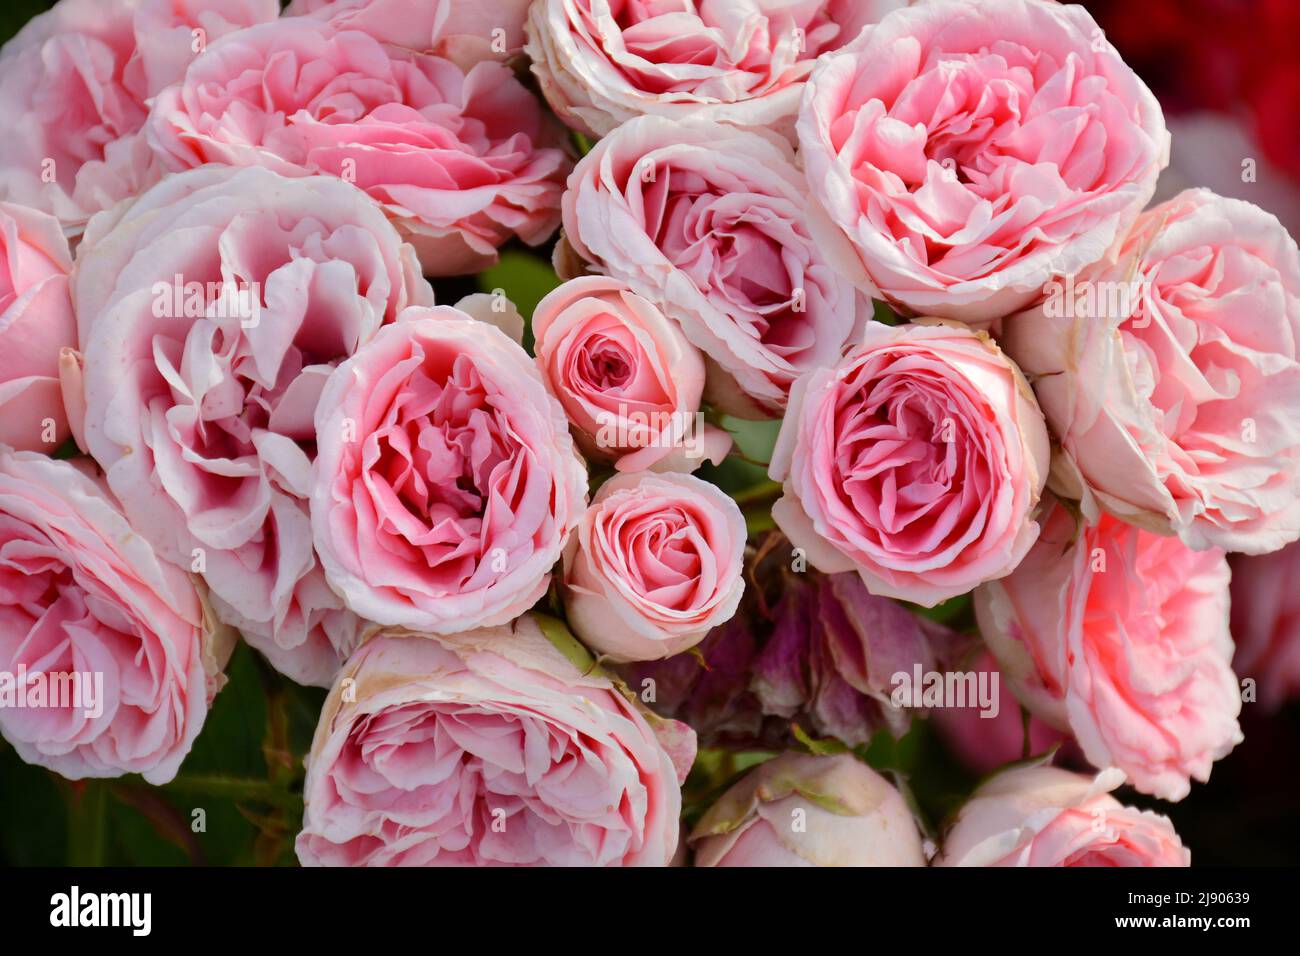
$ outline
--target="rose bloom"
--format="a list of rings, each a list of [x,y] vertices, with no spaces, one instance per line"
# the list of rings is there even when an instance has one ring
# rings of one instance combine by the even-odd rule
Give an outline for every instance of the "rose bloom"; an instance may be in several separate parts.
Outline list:
[[[84,423],[74,423],[136,529],[167,558],[204,575],[219,613],[287,675],[303,683],[326,685],[357,637],[358,621],[328,587],[313,552],[307,505],[315,444],[314,408],[329,371],[410,303],[432,303],[432,291],[419,274],[418,261],[376,204],[349,185],[328,177],[286,179],[266,170],[212,167],[168,177],[137,200],[96,217],[81,244],[73,282],[80,323],[84,384],[76,381],[68,391],[84,396]]]
[[[932,322],[891,327],[871,322],[861,343],[836,366],[811,372],[796,384],[771,462],[770,476],[785,483],[785,493],[772,510],[777,523],[815,566],[829,573],[856,570],[873,593],[931,606],[1013,570],[1034,542],[1038,528],[1030,518],[1044,484],[1049,462],[1049,442],[1042,416],[1022,375],[985,335],[951,323]]]
[[[1273,216],[1247,203],[1192,189],[1144,213],[1123,245],[1118,262],[1056,285],[1044,305],[1003,322],[1002,344],[1032,378],[1046,416],[1089,489],[1113,514],[1154,531],[1177,534],[1191,547],[1263,553],[1300,538],[1300,256],[1295,242]]]
[[[1190,779],[1207,780],[1213,762],[1227,754],[1242,738],[1237,722],[1242,697],[1230,665],[1234,646],[1228,630],[1229,568],[1222,551],[1192,551],[1176,538],[1154,535],[1104,514],[1096,524],[1079,527],[1067,508],[1053,501],[1044,514],[1039,542],[1013,574],[979,588],[974,597],[980,631],[997,659],[1003,676],[1026,708],[1054,727],[1072,732],[1088,761],[1095,767],[1119,767],[1137,789],[1173,801],[1189,793]]]
[[[308,15],[331,22],[336,28],[363,31],[386,43],[440,56],[467,68],[484,59],[510,59],[521,53],[524,41],[524,22],[530,0],[426,0],[416,3],[406,0],[292,0],[285,11],[285,16]]]
[[[750,417],[779,416],[793,380],[806,370],[833,363],[870,314],[870,304],[828,266],[828,250],[839,242],[826,222],[815,239],[805,179],[785,141],[715,123],[645,117],[632,120],[598,143],[573,171],[563,203],[565,235],[575,251],[597,270],[626,282],[635,292],[659,306],[712,361],[706,398],[723,411]]]
[[[1234,670],[1244,679],[1256,681],[1258,702],[1268,712],[1276,711],[1286,702],[1300,695],[1300,542],[1269,555],[1233,557],[1232,562],[1231,632],[1236,643]]]
[[[899,9],[866,29],[848,47],[822,56],[808,82],[797,130],[813,194],[855,246],[854,254],[834,261],[863,288],[907,312],[985,323],[1040,299],[1044,282],[1100,260],[1152,196],[1159,172],[1168,162],[1169,138],[1155,97],[1123,62],[1083,7],[1033,0],[985,0],[979,3],[940,1]]]
[[[924,866],[926,862],[918,829],[902,796],[881,776],[851,754],[824,756],[787,752],[754,768],[723,794],[698,823],[690,837],[695,867]]]
[[[558,225],[560,196],[569,166],[562,127],[544,114],[539,103],[502,63],[483,62],[466,71],[447,60],[383,44],[364,32],[337,29],[313,18],[286,18],[227,37],[191,66],[180,83],[162,92],[153,103],[145,133],[170,170],[212,163],[265,166],[288,177],[327,172],[352,182],[378,201],[418,251],[427,275],[455,275],[478,271],[496,262],[496,248],[514,235],[533,245],[545,241]]]
[[[706,370],[703,355],[688,342],[679,328],[651,303],[617,280],[589,275],[566,282],[542,299],[531,316],[537,362],[550,391],[558,398],[575,430],[578,443],[588,458],[612,460],[617,470],[693,471],[706,459],[718,464],[732,445],[729,434],[715,426],[698,424]]]
[[[146,101],[181,76],[199,48],[233,30],[276,19],[279,11],[277,0],[61,0],[52,9],[31,19],[0,52],[0,126],[13,131],[0,158],[0,197],[32,206],[57,216],[70,235],[79,234],[91,215],[123,198],[133,196],[158,179],[161,172],[139,132],[147,114]]]
[[[225,680],[221,672],[233,646],[234,633],[216,625],[190,575],[163,560],[129,525],[104,487],[83,468],[42,455],[0,448],[0,670],[11,678],[10,692],[23,695],[17,684],[27,675],[26,697],[9,698],[0,709],[0,732],[26,762],[46,767],[72,779],[139,773],[153,785],[171,781],[199,733],[216,692]]]
[[[683,651],[699,643],[712,628],[726,622],[735,612],[744,589],[743,562],[747,526],[736,502],[714,485],[686,474],[620,474],[604,483],[580,522],[564,556],[565,606],[570,626],[589,648],[617,662],[660,659]]]
[[[935,862],[936,866],[1021,867],[1189,867],[1191,858],[1167,817],[1122,805],[1109,793],[1123,782],[1123,774],[1112,768],[1092,778],[1048,766],[1038,765],[1005,770],[979,787],[960,811],[955,822],[946,835],[941,856]]]
[[[67,281],[73,260],[58,221],[45,213],[23,206],[0,202],[0,444],[27,450],[53,452],[70,436],[58,378],[60,350],[76,344],[77,328]]]
[[[330,583],[356,613],[374,622],[445,634],[505,623],[529,609],[547,591],[551,571],[586,504],[586,468],[575,451],[561,407],[548,393],[530,356],[503,332],[454,308],[409,309],[397,324],[384,328],[326,381],[316,413],[317,449],[311,505],[315,543]]]
[[[580,670],[551,645],[533,618],[525,616],[508,625],[472,631],[446,638],[380,630],[345,666],[325,703],[308,758],[303,829],[296,842],[302,865],[437,866],[477,865],[667,866],[679,844],[680,783],[694,758],[693,734],[676,725],[679,766],[638,708],[603,675]]]

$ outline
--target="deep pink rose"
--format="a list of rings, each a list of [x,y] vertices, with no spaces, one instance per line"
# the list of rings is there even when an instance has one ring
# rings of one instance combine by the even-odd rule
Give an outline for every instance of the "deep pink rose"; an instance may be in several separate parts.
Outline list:
[[[1027,382],[986,335],[953,323],[929,322],[892,327],[870,322],[863,341],[836,366],[811,372],[795,385],[772,460],[771,477],[785,483],[785,494],[772,510],[778,524],[816,567],[829,573],[857,570],[871,592],[931,606],[1013,570],[1034,542],[1038,530],[1031,517],[1046,479],[1049,460],[1048,434]]]
[[[23,206],[0,202],[0,444],[27,450],[52,453],[70,436],[59,381],[60,351],[76,345],[77,329],[67,282],[73,261],[58,221],[45,213]]]
[[[0,51],[0,126],[11,131],[0,157],[0,196],[54,214],[71,234],[79,234],[90,216],[120,199],[134,196],[162,174],[139,132],[147,114],[147,100],[180,77],[195,55],[218,37],[249,25],[276,19],[278,0],[61,0],[49,11],[35,17]]]
[[[1256,699],[1261,707],[1270,713],[1300,695],[1300,543],[1294,543],[1275,553],[1261,556],[1240,556],[1232,558],[1232,583],[1231,630],[1237,648],[1232,666],[1242,680],[1251,679],[1256,683]]]
[[[212,700],[225,678],[221,673],[233,645],[234,633],[215,624],[192,577],[164,560],[130,527],[105,488],[76,464],[0,447],[0,731],[25,761],[47,767],[70,779],[140,773],[153,785],[171,781],[199,733]]]
[[[476,630],[447,638],[380,630],[348,662],[326,701],[307,762],[306,811],[296,850],[303,865],[403,866],[450,865],[666,866],[679,842],[680,784],[694,758],[693,733],[672,722],[671,754],[635,703],[598,672],[583,672],[552,646],[531,616],[510,625]]]
[[[686,474],[621,474],[603,483],[564,554],[565,606],[570,626],[589,648],[617,662],[658,660],[697,645],[711,629],[724,623],[734,615],[744,589],[743,562],[747,527],[737,503],[715,485]]]
[[[1109,793],[1123,782],[1123,774],[1111,768],[1092,778],[1040,764],[1004,771],[978,788],[961,810],[945,838],[937,866],[1023,867],[1189,867],[1190,856],[1167,817],[1122,805]]]
[[[712,359],[706,398],[722,410],[751,417],[780,415],[793,380],[809,369],[833,363],[870,314],[870,304],[828,266],[829,249],[844,241],[833,236],[828,222],[815,234],[806,183],[787,143],[773,137],[705,121],[644,117],[630,121],[598,143],[573,171],[563,203],[565,234],[575,251],[598,270],[623,281],[678,322],[689,339]]]
[[[357,614],[379,623],[444,634],[508,622],[530,608],[547,591],[551,570],[585,507],[587,477],[558,402],[548,394],[531,357],[504,333],[453,308],[409,309],[397,324],[385,328],[328,378],[316,412],[317,449],[311,507],[315,541],[330,584]]]
[[[835,264],[863,288],[909,312],[985,323],[1040,299],[1044,282],[1100,260],[1153,194],[1158,173],[1168,162],[1169,138],[1156,99],[1110,45],[1084,8],[1039,0],[938,0],[894,11],[842,50],[823,55],[809,80],[798,124],[801,152],[814,195],[852,242],[856,252]]]
[[[589,458],[612,460],[618,470],[693,471],[706,460],[719,463],[731,446],[730,436],[718,427],[703,424],[700,406],[706,371],[704,358],[657,306],[635,293],[622,281],[599,276],[585,276],[568,281],[543,298],[531,316],[537,362],[548,387],[561,403],[574,429],[579,445]]]
[[[1229,567],[1221,551],[1194,552],[1176,538],[1153,535],[1103,514],[1097,524],[1081,526],[1065,507],[1054,501],[1042,518],[1040,540],[1015,572],[976,591],[975,606],[981,633],[998,660],[1003,677],[1025,706],[1049,724],[1073,734],[1088,761],[1097,768],[1119,767],[1138,790],[1179,801],[1190,791],[1190,779],[1207,780],[1214,761],[1226,755],[1242,738],[1237,722],[1242,697],[1231,667],[1233,644],[1228,629]]]
[[[496,261],[496,248],[514,235],[533,245],[547,240],[559,222],[560,196],[569,167],[562,128],[544,114],[539,103],[502,63],[482,62],[466,72],[448,60],[384,45],[365,32],[338,30],[313,18],[286,18],[226,37],[192,65],[180,83],[162,92],[153,103],[145,133],[170,170],[211,163],[264,166],[289,177],[328,172],[352,182],[379,202],[418,252],[427,275],[453,275],[478,271]]]
[[[356,641],[358,621],[328,587],[313,554],[307,505],[316,435],[313,420],[317,399],[330,371],[408,305],[432,303],[432,290],[420,276],[415,256],[377,206],[353,187],[329,177],[286,179],[266,170],[212,166],[169,177],[134,202],[96,216],[82,241],[73,280],[84,363],[84,439],[135,528],[167,558],[204,575],[219,613],[287,675],[305,683],[325,684]]]
[[[1276,218],[1253,205],[1192,189],[1142,214],[1113,264],[1091,269],[1065,283],[1053,283],[1046,303],[1004,321],[1000,343],[1031,378],[1047,419],[1090,491],[1115,515],[1159,533],[1176,533],[1191,547],[1263,553],[1300,538],[1300,251]]]

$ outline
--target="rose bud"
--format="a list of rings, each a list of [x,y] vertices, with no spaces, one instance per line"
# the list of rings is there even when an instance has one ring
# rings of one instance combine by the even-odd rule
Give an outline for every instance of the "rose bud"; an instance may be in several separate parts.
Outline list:
[[[788,752],[755,767],[718,799],[696,826],[690,838],[695,866],[924,866],[926,862],[920,835],[905,800],[886,780],[851,754],[820,756]]]
[[[330,585],[358,615],[375,622],[444,634],[505,623],[529,609],[548,589],[550,573],[586,504],[586,467],[575,452],[561,406],[547,391],[532,358],[502,331],[451,307],[408,309],[397,323],[384,328],[332,373],[322,388],[315,416],[317,455],[312,475],[311,514],[315,545]]]
[[[694,738],[687,727],[673,727],[672,756],[635,704],[600,673],[579,669],[551,644],[533,618],[525,615],[509,625],[472,631],[448,638],[380,630],[346,664],[326,701],[307,761],[304,826],[296,844],[303,865],[525,865],[666,866],[672,860],[679,840],[680,782],[694,758]]]
[[[734,615],[744,589],[742,573],[746,529],[743,515],[733,499],[712,484],[689,475],[641,473],[615,476],[601,487],[566,550],[564,564],[565,606],[570,626],[589,648],[617,662],[660,659],[697,645],[711,629]]]
[[[234,642],[234,632],[215,623],[192,576],[164,561],[128,523],[106,489],[83,468],[36,453],[0,449],[0,680],[0,731],[23,759],[72,779],[139,773],[153,785],[171,781],[198,735],[214,696],[224,682],[223,669]]]
[[[893,327],[870,323],[862,342],[835,367],[814,370],[796,384],[772,459],[770,476],[785,483],[785,494],[772,510],[775,521],[814,566],[828,573],[856,570],[873,593],[931,606],[1013,571],[1033,544],[1038,528],[1030,519],[1046,479],[1049,461],[1049,435],[1027,382],[987,336],[954,323],[929,322]]]
[[[1191,858],[1167,817],[1122,805],[1109,793],[1123,782],[1123,774],[1112,767],[1093,778],[1049,766],[1035,765],[1006,770],[982,784],[965,804],[944,839],[942,852],[935,866],[1110,867],[1189,867]]]
[[[1213,763],[1243,739],[1237,723],[1242,698],[1230,665],[1234,648],[1228,629],[1229,569],[1222,551],[1193,551],[1176,538],[1154,535],[1104,514],[1097,524],[1081,526],[1063,504],[1051,503],[1043,516],[1041,538],[1015,573],[977,589],[974,601],[980,630],[1014,693],[1029,710],[1051,725],[1073,734],[1090,764],[1102,768],[1117,766],[1138,790],[1176,801],[1189,793],[1190,779],[1207,780]]]
[[[1256,681],[1258,702],[1265,711],[1272,712],[1300,694],[1300,543],[1294,543],[1275,553],[1261,556],[1236,556],[1232,557],[1231,610],[1231,631],[1236,644],[1233,669],[1243,679]]]
[[[1036,0],[941,0],[910,5],[865,28],[849,45],[820,57],[808,83],[798,123],[800,151],[814,196],[854,248],[833,262],[862,289],[911,313],[984,323],[1040,300],[1044,283],[1099,261],[1153,195],[1158,174],[1168,162],[1170,139],[1156,98],[1120,57],[1083,6]]]
[[[1123,245],[1116,265],[1098,267],[1054,287],[1045,304],[1003,322],[1002,345],[1030,376],[1047,419],[1086,485],[1102,506],[1124,520],[1163,534],[1177,534],[1191,547],[1263,553],[1300,537],[1300,250],[1275,217],[1252,205],[1193,189],[1144,213]]]

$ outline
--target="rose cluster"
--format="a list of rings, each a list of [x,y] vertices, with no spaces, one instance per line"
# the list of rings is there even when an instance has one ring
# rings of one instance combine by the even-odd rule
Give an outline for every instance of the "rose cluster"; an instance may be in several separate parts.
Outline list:
[[[61,0],[0,50],[0,119],[17,132],[0,147],[0,676],[39,707],[0,694],[0,731],[22,758],[72,778],[136,773],[165,785],[199,734],[237,636],[289,680],[330,689],[304,766],[303,865],[1186,865],[1190,857],[1168,819],[1111,795],[1122,786],[1176,802],[1241,740],[1242,674],[1276,706],[1300,685],[1300,640],[1291,588],[1300,532],[1300,251],[1276,217],[1200,188],[1150,206],[1172,142],[1157,100],[1082,8],[1043,0],[673,0],[293,0]],[[927,723],[985,780],[941,833],[926,824],[883,750]],[[510,261],[555,272],[526,315],[511,302]],[[101,690],[92,705],[56,694],[85,678]]]

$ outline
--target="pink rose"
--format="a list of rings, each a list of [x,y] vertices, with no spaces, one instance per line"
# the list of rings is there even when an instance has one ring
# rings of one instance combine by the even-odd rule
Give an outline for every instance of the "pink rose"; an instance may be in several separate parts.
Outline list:
[[[653,0],[537,0],[529,10],[527,51],[542,89],[553,108],[572,127],[592,137],[607,135],[625,121],[647,113],[675,121],[697,117],[751,127],[791,130],[806,79],[818,55],[848,43],[861,28],[905,0],[679,0],[667,4]]]
[[[716,486],[687,474],[621,474],[602,484],[564,555],[565,606],[570,626],[589,648],[617,662],[656,660],[676,654],[698,644],[712,628],[724,623],[734,615],[744,589],[743,564],[746,529],[743,515],[734,501]]]
[[[797,131],[813,194],[855,246],[854,254],[834,260],[861,288],[915,313],[983,323],[1040,300],[1044,282],[1100,260],[1153,194],[1158,173],[1168,163],[1169,139],[1158,104],[1082,7],[1038,0],[985,0],[975,3],[940,0],[897,10],[865,29],[849,46],[821,57],[807,85]]]
[[[693,471],[706,459],[718,464],[732,445],[728,434],[715,426],[703,424],[699,406],[705,383],[705,360],[661,310],[618,280],[588,275],[565,283],[543,298],[531,317],[537,363],[551,392],[557,397],[575,429],[579,446],[589,458],[612,460],[619,472],[649,469]]]
[[[215,625],[191,576],[163,560],[131,528],[106,490],[82,468],[38,454],[0,448],[0,731],[25,761],[51,769],[70,779],[140,773],[153,785],[172,780],[202,727],[213,698],[224,681],[221,671],[233,645],[234,634]]]
[[[644,117],[632,120],[598,143],[573,171],[563,203],[565,235],[576,251],[598,270],[623,281],[678,322],[689,339],[712,359],[706,398],[722,410],[751,417],[780,415],[792,382],[806,370],[833,363],[869,316],[870,304],[828,266],[829,249],[839,242],[826,223],[815,239],[806,183],[786,142],[711,122]]]
[[[1109,793],[1123,782],[1123,774],[1111,768],[1091,778],[1056,768],[1039,765],[1006,770],[982,785],[962,808],[954,824],[945,837],[943,851],[934,865],[989,867],[1189,867],[1190,856],[1167,817],[1122,805]]]
[[[1153,531],[1178,534],[1189,546],[1263,553],[1300,538],[1300,255],[1296,244],[1273,216],[1248,203],[1193,189],[1143,214],[1121,248],[1118,261],[1054,286],[1045,304],[1003,322],[1002,344],[1030,377],[1049,422],[1088,488],[1115,515]]]
[[[1300,542],[1269,555],[1233,557],[1232,561],[1231,606],[1231,631],[1237,646],[1232,666],[1242,679],[1253,679],[1257,685],[1257,701],[1267,712],[1276,711],[1286,702],[1300,696]]]
[[[1234,647],[1228,630],[1229,570],[1222,551],[1192,551],[1177,539],[1154,535],[1104,515],[1097,524],[1080,527],[1065,506],[1053,503],[1042,517],[1040,540],[1015,572],[976,591],[975,606],[981,632],[999,662],[1003,677],[1027,708],[1054,727],[1072,732],[1088,761],[1097,768],[1119,767],[1138,790],[1175,801],[1189,793],[1190,779],[1207,780],[1213,762],[1227,754],[1242,738],[1237,722],[1242,697],[1230,665]]]
[[[531,357],[502,331],[449,307],[408,310],[398,323],[381,331],[326,381],[315,416],[318,453],[313,477],[312,522],[316,546],[330,584],[357,614],[379,623],[444,634],[506,623],[530,608],[548,589],[550,573],[586,503],[586,468],[574,450],[561,407],[547,392]]]
[[[823,757],[789,751],[759,765],[723,794],[701,819],[690,837],[696,867],[922,866],[926,863],[919,832],[904,799],[886,780],[850,753]]]
[[[679,768],[636,705],[599,672],[582,672],[550,644],[534,619],[526,616],[509,625],[472,631],[447,638],[381,631],[368,640],[344,668],[325,704],[307,762],[304,824],[296,848],[303,865],[480,865],[667,866],[679,843],[680,782],[693,760],[693,734],[678,724],[684,750]]]
[[[120,199],[133,196],[158,179],[160,171],[139,133],[147,112],[146,101],[182,75],[187,65],[208,42],[247,25],[274,20],[279,13],[277,0],[61,0],[51,10],[35,17],[0,51],[0,126],[22,133],[8,137],[0,162],[0,196],[54,214],[72,235],[79,234],[90,216]]]
[[[524,41],[524,22],[530,0],[331,0],[292,0],[285,12],[286,16],[309,15],[331,22],[338,29],[361,30],[384,42],[449,59],[466,69],[483,59],[510,59],[521,53]]]
[[[156,97],[145,132],[169,169],[182,169],[209,163],[264,166],[289,177],[323,172],[347,179],[376,199],[417,249],[427,275],[454,275],[479,271],[496,261],[496,248],[514,235],[533,245],[545,241],[558,225],[560,196],[569,165],[562,132],[504,64],[484,61],[465,72],[448,60],[384,45],[362,31],[339,31],[312,18],[287,18],[228,36],[192,65],[181,82]]]
[[[785,493],[772,510],[778,524],[816,567],[828,573],[856,570],[873,593],[931,606],[1013,571],[1036,539],[1037,526],[1030,520],[1046,478],[1049,455],[1048,435],[1031,391],[1018,370],[985,335],[951,323],[929,322],[892,327],[870,322],[863,340],[837,367],[813,371],[796,384],[772,459],[771,477],[785,483]]]
[[[331,370],[408,305],[432,303],[432,291],[419,274],[418,262],[379,208],[356,189],[328,176],[288,180],[269,171],[212,166],[169,177],[135,201],[95,217],[82,243],[73,280],[84,366],[84,423],[84,439],[135,528],[167,558],[204,575],[222,619],[240,628],[251,643],[294,680],[325,685],[357,639],[358,621],[327,586],[312,550],[307,504],[316,436],[313,421],[317,398]]]
[[[77,333],[67,276],[72,267],[71,255],[58,221],[46,214],[20,205],[0,202],[0,443],[21,449],[52,453],[70,436],[58,378],[61,348],[75,346]]]

